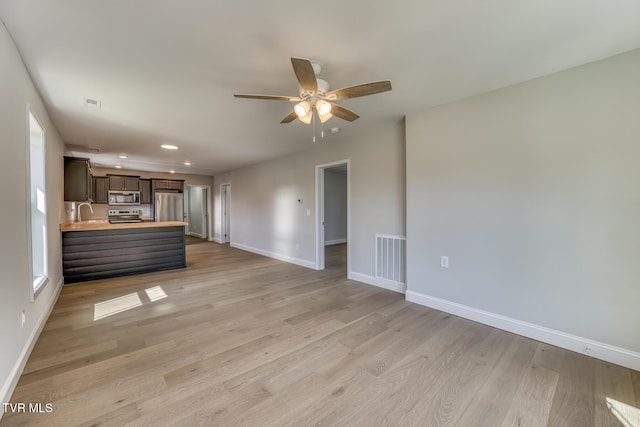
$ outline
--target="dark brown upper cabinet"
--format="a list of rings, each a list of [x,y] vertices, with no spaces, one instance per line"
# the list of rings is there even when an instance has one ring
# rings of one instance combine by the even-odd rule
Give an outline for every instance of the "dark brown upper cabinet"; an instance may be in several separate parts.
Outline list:
[[[97,176],[93,178],[93,197],[94,203],[99,204],[108,204],[109,178],[105,176]]]
[[[139,191],[139,176],[110,175],[109,176],[109,190],[135,191]]]
[[[151,179],[139,179],[140,193],[140,204],[152,204]]]
[[[163,190],[171,190],[181,192],[183,192],[184,180],[176,180],[156,179],[152,179],[152,188],[154,192],[158,190],[162,191]]]
[[[64,201],[70,201],[83,202],[92,200],[92,192],[93,186],[90,160],[87,158],[79,158],[64,156]]]

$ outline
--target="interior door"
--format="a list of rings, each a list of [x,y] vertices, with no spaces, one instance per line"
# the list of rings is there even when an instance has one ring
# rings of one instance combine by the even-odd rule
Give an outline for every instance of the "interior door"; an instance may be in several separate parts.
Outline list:
[[[188,228],[189,234],[198,237],[203,238],[207,238],[207,189],[204,187],[200,187],[190,186],[188,192],[188,210],[187,215],[189,224]]]

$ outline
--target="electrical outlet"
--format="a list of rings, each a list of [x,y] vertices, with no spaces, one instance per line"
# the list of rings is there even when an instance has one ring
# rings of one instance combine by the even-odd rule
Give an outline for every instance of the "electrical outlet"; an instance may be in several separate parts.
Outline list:
[[[448,256],[441,256],[441,260],[440,265],[442,268],[449,268],[449,260]]]
[[[24,308],[21,312],[21,327],[23,328],[26,322],[26,316]]]

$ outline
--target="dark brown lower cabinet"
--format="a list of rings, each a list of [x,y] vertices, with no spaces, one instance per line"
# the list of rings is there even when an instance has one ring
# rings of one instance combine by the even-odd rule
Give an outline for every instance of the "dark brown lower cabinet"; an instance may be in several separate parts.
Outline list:
[[[184,226],[169,226],[167,227],[153,227],[107,230],[79,231],[66,231],[62,233],[64,283],[70,283],[151,272],[153,271],[186,268],[186,260]]]

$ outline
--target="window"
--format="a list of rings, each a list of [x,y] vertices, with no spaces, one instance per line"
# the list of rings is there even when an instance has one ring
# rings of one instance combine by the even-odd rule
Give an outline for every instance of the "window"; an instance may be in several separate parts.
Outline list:
[[[28,224],[29,245],[32,277],[32,294],[35,298],[36,292],[48,281],[47,256],[46,201],[45,176],[45,134],[44,130],[34,115],[29,110],[29,149],[28,153],[29,161],[29,202],[30,220]]]

